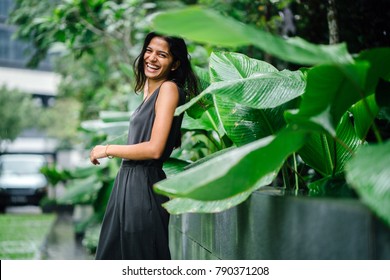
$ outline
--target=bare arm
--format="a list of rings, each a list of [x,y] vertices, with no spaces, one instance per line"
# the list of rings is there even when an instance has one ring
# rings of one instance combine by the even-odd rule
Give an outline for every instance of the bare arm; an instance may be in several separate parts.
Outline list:
[[[150,141],[132,145],[111,145],[107,146],[99,145],[92,150],[90,155],[90,159],[93,164],[99,164],[98,159],[110,156],[118,157],[126,159],[137,160],[157,159],[161,157],[165,147],[171,127],[175,110],[179,102],[179,95],[177,87],[173,82],[164,82],[161,87],[155,106],[156,115],[153,126]]]

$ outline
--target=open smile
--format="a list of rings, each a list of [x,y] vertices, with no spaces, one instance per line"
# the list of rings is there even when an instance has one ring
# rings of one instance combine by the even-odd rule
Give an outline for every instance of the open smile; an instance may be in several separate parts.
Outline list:
[[[149,63],[146,63],[146,65],[147,69],[151,71],[155,71],[160,69],[160,67]]]

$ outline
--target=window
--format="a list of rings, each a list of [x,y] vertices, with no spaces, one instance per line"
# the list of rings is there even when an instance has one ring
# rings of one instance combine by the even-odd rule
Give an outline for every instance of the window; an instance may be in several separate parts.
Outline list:
[[[0,23],[4,23],[8,16],[9,10],[11,9],[12,1],[13,0],[1,0],[0,3]]]

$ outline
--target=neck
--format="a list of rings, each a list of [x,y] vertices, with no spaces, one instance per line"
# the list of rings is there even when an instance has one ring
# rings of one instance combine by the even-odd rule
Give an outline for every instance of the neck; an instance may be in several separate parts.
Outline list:
[[[150,80],[148,82],[148,90],[149,94],[153,93],[157,88],[161,86],[161,85],[165,80],[156,81]]]

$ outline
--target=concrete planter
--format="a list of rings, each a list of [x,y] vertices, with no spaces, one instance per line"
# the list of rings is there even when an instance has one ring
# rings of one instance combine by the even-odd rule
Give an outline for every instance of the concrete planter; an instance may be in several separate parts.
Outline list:
[[[390,228],[374,217],[370,210],[356,199],[317,198],[273,195],[265,194],[261,192],[254,192],[250,199],[238,206],[221,213],[211,214],[194,214],[172,215],[170,225],[170,243],[172,258],[177,259],[311,259],[390,259]]]

